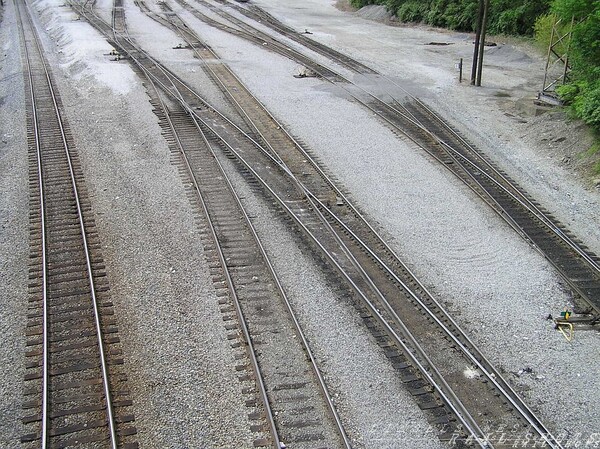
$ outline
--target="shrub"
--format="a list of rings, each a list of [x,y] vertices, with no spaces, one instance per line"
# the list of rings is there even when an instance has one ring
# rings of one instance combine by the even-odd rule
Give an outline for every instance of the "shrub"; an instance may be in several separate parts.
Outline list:
[[[405,3],[398,8],[396,12],[397,17],[400,21],[409,22],[419,22],[424,21],[425,15],[427,11],[427,5],[417,1],[410,1]]]
[[[573,104],[578,117],[579,117],[585,122],[596,130],[600,130],[600,82],[596,82],[595,86],[591,86],[582,92],[582,94],[577,96]]]

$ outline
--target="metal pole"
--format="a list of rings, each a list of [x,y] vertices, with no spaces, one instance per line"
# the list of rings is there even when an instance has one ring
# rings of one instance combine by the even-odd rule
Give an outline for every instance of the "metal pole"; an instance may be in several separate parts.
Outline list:
[[[479,49],[480,36],[481,32],[483,15],[484,4],[484,0],[479,0],[479,6],[475,34],[474,50],[473,57],[471,77],[471,84],[474,85],[476,80],[477,68],[478,55]]]
[[[481,86],[481,81],[483,61],[485,41],[486,30],[487,24],[487,15],[489,7],[490,0],[485,0],[485,3],[483,13],[481,29],[481,33],[479,45],[479,49],[477,65],[476,86]]]

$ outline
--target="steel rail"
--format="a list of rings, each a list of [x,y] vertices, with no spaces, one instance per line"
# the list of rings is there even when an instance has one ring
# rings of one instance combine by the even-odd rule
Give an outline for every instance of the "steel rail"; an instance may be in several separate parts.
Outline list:
[[[349,438],[345,430],[328,389],[306,337],[282,285],[253,225],[231,183],[199,124],[193,110],[186,104],[174,83],[171,84],[179,95],[174,96],[190,115],[207,147],[213,156],[227,184],[230,191],[242,213],[272,277],[280,293],[310,362],[322,393],[325,398],[329,411],[335,422],[346,449],[352,448]],[[239,300],[235,291],[231,277],[215,230],[207,207],[183,146],[176,132],[173,133],[183,159],[206,216],[213,239],[217,244],[219,258],[225,272],[228,285],[234,299],[237,314],[241,322],[243,332],[248,343],[253,367],[257,375],[262,401],[267,411],[270,430],[278,449],[281,448],[273,414],[270,407],[268,398],[253,345],[251,336],[246,324]],[[168,113],[164,113],[170,126],[174,131],[174,127]],[[157,94],[162,107],[166,111],[162,97]],[[151,85],[156,89],[155,83],[149,78]],[[144,71],[144,67],[139,65]]]
[[[148,80],[157,93],[158,98],[178,147],[193,185],[196,192],[204,213],[207,218],[207,223],[214,242],[218,257],[223,270],[228,288],[233,300],[240,325],[248,348],[247,352],[251,360],[252,368],[255,373],[256,380],[265,412],[273,442],[274,449],[281,449],[280,442],[273,413],[270,405],[266,389],[258,362],[252,338],[245,319],[227,264],[226,259],[224,255],[207,205],[202,194],[201,190],[182,143],[176,131],[163,100],[154,82],[150,79]],[[202,138],[207,146],[209,145],[205,135],[201,133]]]
[[[214,80],[219,84],[220,88],[228,94],[230,99],[246,121],[250,123],[255,130],[258,130],[257,126],[239,103],[218,76],[210,64],[203,63],[203,67],[209,70]],[[167,21],[173,26],[198,58],[204,62],[204,59],[196,47],[190,39],[185,35],[188,35],[196,39],[196,36],[188,28],[187,30],[181,27],[172,20],[168,16],[164,19]],[[239,79],[225,64],[221,66],[245,88]],[[204,46],[216,59],[220,59],[216,53],[208,46]],[[270,147],[274,154],[276,154],[274,150],[269,143],[266,140],[265,143]],[[178,16],[176,17],[186,26],[185,22]],[[154,13],[149,17],[155,19]]]
[[[181,92],[181,88],[184,88],[187,92],[204,105],[204,106],[221,119],[225,121],[237,131],[242,134],[256,146],[268,155],[276,163],[291,174],[287,167],[283,167],[282,161],[275,158],[275,155],[265,150],[263,146],[231,120],[215,108],[206,100],[200,96],[186,83],[175,74],[165,67],[148,53],[136,44],[131,38],[123,36],[123,39],[138,52],[154,64],[155,68],[161,71],[167,77],[171,87],[167,86],[151,72],[145,68],[143,63],[133,55],[129,54],[129,56],[141,70],[154,80],[156,84],[161,86],[164,90],[168,92],[186,108],[196,115],[195,111],[189,108]],[[105,21],[92,10],[88,11],[106,26],[108,26]],[[71,5],[77,7],[72,1]],[[177,87],[176,83],[181,86]],[[266,110],[264,106],[260,105]]]
[[[242,116],[261,137],[263,141],[270,149],[273,155],[276,157],[277,153],[268,140],[264,138],[264,137],[253,120],[235,98],[235,97],[219,77],[216,73],[211,64],[205,64],[202,65],[209,70],[212,75],[213,79],[217,82],[220,87],[228,96]],[[176,29],[200,60],[204,60],[204,59],[189,39],[184,35],[188,34],[195,38],[197,37],[190,31],[183,29],[171,20],[168,17],[167,19]],[[249,91],[233,71],[223,63],[222,68],[227,71],[229,75],[233,77],[240,85],[244,89],[251,95]],[[220,59],[218,55],[208,46],[204,46],[216,59]],[[260,102],[259,105],[264,112],[266,109]],[[179,18],[184,24],[183,20]]]
[[[294,213],[285,202],[235,149],[225,141],[221,139],[222,143],[233,153],[244,166],[259,182],[288,214],[294,221],[319,248],[326,257],[347,281],[368,306],[371,311],[384,326],[394,341],[407,353],[409,357],[457,416],[466,429],[480,442],[485,441],[485,435],[447,383],[421,347],[397,315],[392,311],[394,318],[403,331],[404,336],[411,342],[413,348],[426,363],[429,369],[413,354],[413,350],[407,345],[381,314],[373,303],[369,300],[367,296],[353,280],[349,274],[339,264],[335,258],[322,244],[319,240]],[[353,262],[355,266],[366,278],[378,296],[383,296],[374,285],[366,273],[360,268],[360,264],[351,256],[350,252],[334,233],[335,238],[341,243],[342,249]],[[488,443],[480,443],[481,448],[492,448]],[[296,184],[301,185],[300,181],[294,178]],[[428,371],[434,371],[434,376]],[[220,138],[215,131],[211,130],[215,134]],[[203,123],[209,128],[209,124]],[[437,376],[437,381],[433,379]],[[310,201],[307,195],[306,199]]]
[[[455,138],[470,151],[473,156],[481,162],[477,163],[471,160],[465,155],[429,130],[423,125],[411,114],[413,124],[418,124],[419,128],[427,133],[438,143],[443,146],[450,155],[463,161],[463,163],[457,160],[460,165],[469,164],[475,168],[491,182],[534,216],[578,255],[584,259],[588,265],[600,274],[600,264],[597,262],[558,226],[536,205],[499,170],[482,153],[477,150],[418,98],[407,92],[408,95]],[[470,176],[485,192],[486,190],[480,182]],[[399,114],[408,119],[407,115],[391,107]],[[600,307],[590,303],[599,313]],[[388,121],[391,125],[400,130],[397,126]],[[526,240],[531,240],[524,234]],[[387,79],[392,83],[395,81]]]
[[[47,440],[48,414],[46,413],[48,400],[48,355],[49,349],[47,332],[48,324],[48,315],[47,292],[48,288],[46,238],[45,204],[44,199],[45,193],[42,172],[40,134],[38,124],[37,110],[35,106],[36,102],[36,97],[33,84],[33,78],[28,46],[27,46],[20,12],[20,8],[17,3],[18,0],[13,0],[17,18],[17,23],[22,24],[18,28],[23,45],[29,83],[29,93],[32,103],[32,111],[36,150],[38,175],[38,183],[40,207],[40,234],[42,253],[42,302],[43,306],[42,315],[42,388],[41,446],[43,449],[47,447]]]
[[[381,320],[385,327],[390,329],[392,333],[398,340],[398,344],[404,348],[411,357],[414,357],[409,349],[401,340],[394,331],[380,314],[376,307],[371,304],[370,308],[378,318],[380,320]],[[430,382],[436,389],[452,409],[454,407],[452,403],[437,384],[431,377],[425,368],[421,364],[417,359],[415,364],[420,367],[421,370],[424,370],[424,375]],[[268,156],[277,164],[281,167],[280,168],[290,176],[296,180],[294,181],[300,185],[302,185],[285,166],[278,160],[274,159],[272,155],[257,144],[251,137],[246,135],[247,138],[253,142]],[[240,155],[231,147],[225,142],[223,143],[228,146],[231,151],[238,156],[238,157],[246,166],[267,189],[276,197],[278,196],[267,186],[265,181],[252,169],[250,165],[246,163]],[[355,289],[356,287],[358,294],[367,300],[365,295],[361,292],[358,286],[345,274],[343,274]],[[182,83],[185,88],[186,88],[195,96],[200,100],[207,104],[208,107],[211,107],[188,86],[184,83],[179,80],[177,80],[178,83]],[[474,428],[471,433],[476,437],[477,441],[483,440],[483,434],[479,428],[479,432],[478,432]],[[245,132],[238,127],[217,111],[213,111],[215,112],[231,123],[231,125],[237,128],[239,132],[246,134]],[[293,213],[283,202],[283,200],[279,199],[283,207],[293,216],[296,221],[297,219],[293,214]],[[322,247],[314,235],[310,234],[311,237],[315,242],[318,246],[321,246],[322,250],[326,252],[326,248]],[[343,268],[337,264],[336,260],[332,260],[332,262],[337,269],[343,271]],[[466,420],[463,423],[467,429],[472,429],[473,425],[472,427]],[[462,421],[461,414],[457,409],[453,409],[453,410]],[[185,105],[185,100],[181,97],[177,99]],[[196,115],[195,111],[188,107],[191,114]],[[299,221],[296,222],[303,228],[306,227]],[[397,319],[399,324],[404,325],[398,317]],[[302,186],[308,195],[309,192],[306,188]],[[489,374],[484,368],[482,372]],[[210,125],[205,124],[210,130]],[[168,72],[163,70],[164,74]],[[409,334],[410,336],[410,331],[406,330]],[[418,347],[418,344],[415,340],[415,343]],[[508,396],[507,399],[512,400]],[[537,427],[533,425],[534,429]],[[490,447],[489,446],[481,446],[484,447]],[[214,133],[218,136],[218,133]],[[481,436],[477,436],[478,433]],[[518,411],[522,412],[517,408]],[[362,217],[359,213],[358,215]],[[526,418],[528,416],[523,416]],[[557,445],[553,447],[558,447]]]
[[[534,413],[524,402],[497,370],[490,372],[450,330],[406,283],[399,278],[365,243],[330,210],[318,200],[317,196],[304,186],[301,187],[307,195],[317,202],[349,232],[354,238],[384,269],[388,274],[392,276],[427,313],[458,346],[468,359],[496,386],[515,408],[547,442],[552,447],[560,447],[555,445],[556,441],[554,437],[549,438],[545,435],[551,435]],[[257,104],[288,136],[305,157],[309,159],[318,172],[347,204],[360,219],[365,224],[374,232],[372,228],[364,218],[354,207],[346,197],[322,171],[303,148],[290,136],[282,125],[274,118],[260,101],[255,98]],[[451,323],[472,348],[477,348],[475,344],[468,338],[466,334],[450,316],[437,300],[433,299],[434,304]],[[285,165],[285,163],[280,159],[272,159],[301,186],[300,182]],[[190,41],[183,36],[184,33],[191,34],[191,32],[180,28],[174,22],[170,21],[179,31],[188,44],[195,50]],[[492,364],[478,351],[478,356],[491,368]],[[378,238],[395,257],[400,260],[381,238],[375,233]],[[226,90],[229,96],[233,98],[233,93],[221,82],[222,89]],[[237,82],[249,93],[245,86],[237,76],[233,74]],[[393,310],[386,299],[381,297],[389,311]],[[268,142],[255,125],[254,129],[268,144]],[[419,285],[432,299],[433,297],[419,281]],[[278,153],[269,145],[274,155]],[[216,53],[209,48],[210,52],[217,57]],[[456,157],[463,157],[459,152]],[[412,277],[416,280],[414,274],[410,273]],[[466,157],[466,163],[471,163]],[[504,385],[500,385],[499,378]],[[494,183],[495,181],[491,176],[490,178]],[[516,223],[513,225],[520,229]],[[441,144],[445,143],[437,139]],[[236,101],[236,105],[241,106]],[[515,201],[520,200],[515,197]]]
[[[200,4],[225,20],[229,23],[240,28],[245,36],[249,36],[251,40],[255,40],[260,35],[261,40],[265,36],[271,41],[280,44],[282,49],[287,49],[289,55],[290,45],[288,44],[277,42],[273,36],[245,22],[241,19],[230,13],[225,11],[218,6],[212,4],[205,0],[195,0]],[[307,48],[313,52],[322,55],[319,46],[325,46],[312,40],[306,41],[302,39],[300,34],[290,30],[287,34],[278,28],[276,31],[294,43],[294,45],[300,45]],[[340,65],[356,73],[367,74],[377,74],[374,70],[351,58],[344,59],[343,55],[338,52],[338,56],[336,62]],[[262,24],[262,20],[256,19],[248,16],[256,13],[239,5],[222,1],[216,1],[223,6],[230,7],[235,11],[239,12],[243,15],[256,21]],[[231,32],[232,26],[224,25],[225,31]],[[317,65],[329,70],[318,62],[314,61]],[[270,26],[277,29],[277,25],[271,23]],[[212,23],[216,22],[215,20],[208,18]],[[331,75],[337,75],[333,70]],[[303,55],[308,59],[310,56]],[[293,51],[298,54],[302,52]],[[205,15],[201,11],[200,14]],[[219,22],[219,26],[223,25]],[[306,45],[311,43],[314,45]]]
[[[199,132],[203,138],[222,174],[225,181],[241,212],[258,247],[270,273],[280,293],[300,339],[307,355],[310,361],[314,372],[318,380],[319,385],[328,405],[329,411],[332,415],[335,421],[346,448],[351,449],[351,444],[332,399],[312,351],[287,295],[259,237],[254,226],[233,186],[222,165],[208,140],[192,110],[188,107],[187,109],[196,125]],[[217,239],[216,233],[213,238]]]
[[[516,195],[500,183],[496,181],[498,187],[508,194],[515,198],[520,197],[519,203],[539,220],[555,235],[577,254],[584,259],[591,268],[600,273],[600,264],[596,261],[572,239],[567,235],[533,203],[509,180],[483,156],[434,113],[431,109],[406,89],[385,75],[376,72],[376,74],[402,90],[405,94],[423,107],[431,115],[468,148],[490,170],[513,190]],[[410,122],[432,137],[449,151],[462,158],[467,158],[424,126],[408,110],[402,112],[362,87],[349,80],[338,73],[337,75],[342,78],[348,83],[358,88],[388,109],[390,109]],[[320,74],[320,76],[350,95],[357,101],[385,120],[396,129],[406,135],[405,131],[389,120],[379,114],[379,112],[366,103],[347,88]],[[333,55],[327,55],[331,59],[347,67],[344,61]],[[497,207],[504,211],[501,215],[504,219],[509,216],[491,197],[487,197],[486,201],[493,200]],[[489,176],[484,167],[470,161],[481,172]],[[483,191],[487,191],[479,181],[471,176],[470,177]],[[588,301],[588,304],[600,314],[600,307]],[[565,277],[570,286],[579,292],[581,297],[585,298],[578,289]],[[424,150],[431,153],[408,135],[411,140]],[[351,68],[355,73],[364,77],[365,74],[355,69]],[[523,232],[519,232],[526,240],[531,241]],[[555,263],[551,264],[560,272],[562,271]],[[397,100],[390,94],[386,94],[398,104]],[[520,227],[513,221],[510,227]],[[275,30],[286,37],[285,31]],[[275,38],[271,36],[269,37],[277,42]],[[224,16],[228,14],[224,12]],[[539,251],[544,255],[543,251]]]
[[[24,2],[33,37],[41,60],[57,119],[70,173],[71,184],[76,206],[79,225],[86,262],[87,279],[90,286],[90,294],[94,312],[94,317],[98,342],[99,356],[103,380],[103,386],[105,395],[107,419],[111,440],[110,444],[112,449],[117,449],[116,428],[111,397],[110,387],[108,381],[108,372],[99,313],[99,309],[95,291],[95,285],[91,263],[91,258],[85,228],[82,209],[71,157],[62,120],[62,115],[59,108],[47,65],[43,57],[43,53],[28,4]],[[46,448],[48,444],[48,367],[48,346],[47,325],[48,321],[47,312],[47,277],[45,237],[44,236],[43,258],[44,266],[43,270],[44,296],[44,316],[43,320],[44,332],[44,347],[43,351],[44,365],[42,424],[42,449]],[[39,134],[39,129],[37,125],[37,113],[35,113],[36,148],[38,157],[38,167],[41,168],[41,152]],[[17,7],[19,21],[22,23],[18,5]],[[33,93],[33,108],[35,112],[35,97]],[[28,74],[31,81],[32,74],[30,70]],[[24,39],[24,31],[21,27],[22,35]],[[41,205],[45,202],[42,196]],[[29,86],[33,91],[33,83]],[[28,70],[31,68],[28,61]],[[25,39],[23,44],[27,46]]]
[[[224,179],[228,187],[240,209],[258,246],[279,291],[307,355],[326,401],[329,411],[335,422],[346,449],[352,449],[350,441],[336,408],[309,344],[285,291],[271,263],[256,231],[240,200],[215,153],[200,126],[193,110],[181,98],[177,99],[190,115],[195,123],[197,128],[223,174]],[[206,215],[210,217],[208,210],[201,196],[200,189],[194,177],[193,172],[178,137],[176,139],[186,162],[187,167],[199,196]],[[227,282],[235,297],[236,309],[241,320],[244,320],[242,311],[229,274],[227,271]],[[220,260],[226,271],[226,262],[218,243],[218,239],[214,227],[210,224],[211,233],[218,247]],[[248,341],[252,340],[244,321],[244,332]],[[261,379],[262,388],[264,392],[263,399],[269,401]],[[275,425],[275,420],[269,412],[271,422]],[[253,348],[252,350],[252,359],[256,361]],[[275,426],[272,428],[276,432]]]
[[[463,411],[459,411],[462,405],[459,399],[455,396],[453,392],[451,393],[461,406],[455,406],[444,391],[452,391],[443,379],[441,374],[437,373],[441,382],[447,386],[444,388],[440,387],[438,383],[434,381],[429,373],[416,358],[415,363],[423,372],[425,376],[436,389],[457,415],[467,429],[472,429],[472,433],[479,441],[484,437],[483,433],[469,415],[468,411],[462,407]],[[266,183],[243,158],[237,151],[226,142],[221,139],[224,144],[237,156],[239,160],[243,162],[246,167],[277,200],[288,213],[297,220],[295,216],[285,203]],[[265,150],[255,141],[236,125],[217,111],[213,110],[227,120],[231,125],[235,127],[264,152],[266,156],[270,157],[280,168],[292,178],[297,185],[301,186],[301,183],[281,161],[275,159],[270,153]],[[371,308],[378,317],[380,317],[393,334],[398,341],[398,344],[402,347],[413,357],[412,353],[403,341],[399,338],[395,332],[383,318],[374,306],[369,302]],[[218,133],[212,130],[211,126],[205,123],[201,118],[197,116],[196,112],[186,104],[183,97],[174,97],[187,109],[189,113],[193,115],[219,137]],[[398,322],[406,330],[408,338],[412,338],[414,344],[418,349],[427,361],[428,358],[420,346],[405,327],[401,320],[396,315]],[[344,275],[365,300],[369,301],[347,274]],[[327,251],[313,234],[310,234],[311,237],[323,251]],[[209,107],[211,106],[202,99],[186,85],[183,83],[196,97],[202,101]],[[334,265],[343,271],[336,261],[332,259]],[[306,228],[300,221],[296,221],[301,227]],[[171,75],[169,72],[161,69],[163,73]],[[429,361],[429,366],[434,367],[433,363]],[[166,88],[158,79],[159,84]],[[173,93],[167,87],[167,92]],[[159,67],[158,62],[153,61]],[[304,191],[307,188],[301,187]],[[484,445],[480,447],[490,447]]]
[[[224,144],[228,147],[259,181],[277,200],[280,204],[294,219],[300,226],[306,230],[313,241],[325,252],[332,262],[368,304],[370,309],[391,333],[394,339],[407,353],[411,359],[456,415],[470,433],[480,442],[485,439],[485,435],[473,419],[449,386],[428,358],[423,350],[398,317],[398,323],[403,327],[407,334],[407,338],[411,339],[414,346],[427,362],[434,372],[437,372],[438,382],[435,381],[430,373],[414,355],[408,347],[391,327],[360,289],[345,272],[321,244],[318,240],[292,212],[285,203],[238,153],[234,148],[221,139]],[[234,126],[257,146],[283,170],[299,184],[299,182],[287,167],[277,160],[242,130],[217,111],[213,110]],[[175,95],[157,79],[159,85],[161,85],[194,116],[211,130],[211,126],[203,122],[193,109],[189,107],[183,98]],[[201,99],[193,90],[183,83],[194,95],[209,106],[207,102]],[[481,443],[481,448],[489,448],[491,445]],[[168,71],[161,69],[163,73],[171,75]],[[146,58],[150,56],[145,51]],[[157,67],[161,67],[156,60]],[[219,137],[218,133],[211,131]],[[448,396],[453,396],[452,401]],[[128,42],[133,46],[133,42]],[[150,74],[153,78],[156,76]]]
[[[473,419],[469,416],[468,412],[464,407],[460,401],[454,394],[453,391],[451,394],[455,396],[452,400],[448,397],[449,395],[444,391],[452,391],[450,387],[445,382],[439,372],[437,374],[441,380],[441,381],[436,382],[429,373],[418,360],[415,359],[415,364],[423,371],[425,376],[436,389],[453,410],[457,416],[462,421],[465,428],[469,429],[472,433],[478,440],[483,438],[483,432],[479,429]],[[273,161],[275,163],[297,183],[297,185],[302,185],[297,179],[285,165],[279,160],[274,159],[273,155],[269,152],[263,149],[249,136],[242,130],[223,116],[227,120],[249,139],[257,145],[264,152],[266,156],[270,157]],[[405,348],[408,353],[412,355],[412,352],[408,348],[395,333],[388,324],[384,321],[386,323],[386,327],[392,330],[393,334],[398,340],[400,346]],[[424,358],[428,361],[430,366],[434,366],[432,362],[428,360],[427,356],[426,355],[418,343],[412,338],[415,347],[419,348],[420,352]],[[196,115],[195,111],[188,107],[184,100],[182,96],[176,98],[191,114]],[[252,167],[244,161],[244,163],[247,167],[262,183],[266,185],[265,181],[252,169]],[[405,332],[412,337],[410,333],[396,314],[396,318],[401,325],[404,326]],[[243,162],[243,158],[231,147],[225,142],[224,142],[234,154],[236,154]],[[186,86],[194,95],[202,101],[207,104],[207,102],[202,99],[196,94],[190,88]],[[374,306],[370,306],[382,320],[384,319],[379,314],[379,313]],[[294,216],[291,210],[284,204],[282,204],[284,208],[288,210],[288,212]],[[358,289],[358,287],[352,281],[349,276],[346,275],[347,279]],[[278,196],[269,188],[271,187],[266,186],[268,190],[270,190],[274,196],[278,198]],[[360,295],[368,301],[365,295],[361,291]],[[440,387],[438,382],[445,384],[445,387]],[[344,270],[337,264],[334,260],[334,263],[339,269]],[[316,237],[312,236],[313,240],[316,240]],[[461,404],[457,406],[453,404],[457,403]],[[324,247],[321,248],[325,251],[327,250]],[[301,187],[304,191],[307,188]],[[163,70],[163,73],[167,74],[167,72]],[[210,126],[205,123],[206,126],[210,128]],[[280,203],[284,200],[279,199]],[[156,62],[156,63],[158,67],[158,63]],[[301,226],[305,228],[302,224]],[[216,133],[218,137],[218,133]],[[462,410],[458,410],[462,408]]]
[[[551,221],[536,207],[522,195],[518,195],[510,191],[491,175],[484,170],[480,170],[480,174],[488,179],[489,182],[495,185],[516,202],[522,206],[550,229],[578,255],[584,258],[590,267],[597,271],[600,276],[600,266],[585,252],[582,253],[578,245],[574,242],[557,226]],[[561,267],[554,262],[543,250],[541,250],[513,219],[503,207],[496,203],[496,207],[502,211],[502,215],[506,222],[535,247],[538,251],[557,271],[561,272]],[[587,295],[573,282],[568,277],[564,277],[565,280],[573,290],[579,293],[580,297],[600,316],[600,305],[587,300]],[[460,153],[449,146],[443,141],[439,140],[439,143],[454,153],[454,159],[461,159],[463,164],[467,164],[479,169],[479,166]],[[477,182],[473,176],[469,172],[469,176]],[[536,208],[531,210],[530,204]]]
[[[494,378],[497,374],[498,378],[500,375],[495,373],[493,375],[483,366],[477,360],[464,346],[463,344],[458,344],[465,352],[469,358],[475,360],[476,365],[480,366],[482,373],[491,380],[506,397],[515,407],[522,415],[531,425],[541,436],[545,438],[544,435],[549,433],[545,429],[541,428],[541,424],[538,419],[532,420],[531,416],[535,417],[534,413],[530,410],[527,407],[522,401],[518,402],[507,393],[504,388],[502,388]],[[280,159],[275,159],[270,153],[263,149],[263,150],[267,156],[271,157],[274,163],[278,164],[282,170],[292,177],[298,185],[301,185],[300,181],[296,178]],[[396,275],[393,276],[399,281],[403,287],[407,289],[407,290],[411,296],[415,297],[422,307],[426,310],[428,314],[435,317],[436,321],[440,322],[439,321],[433,312],[424,304],[422,302],[411,290],[406,284],[398,279]],[[389,304],[387,303],[388,311],[396,315],[395,319],[400,323],[402,322],[399,317],[395,313]],[[452,333],[446,327],[441,321],[440,324],[446,333],[456,339]],[[315,198],[317,197],[311,193],[306,187],[302,186],[302,189],[309,195]],[[464,427],[471,428],[474,426],[466,422]],[[230,150],[237,154],[239,158],[241,157],[234,149],[230,148]],[[555,445],[549,439],[548,443],[554,445],[551,447],[560,447]],[[388,302],[381,295],[381,299],[386,303]],[[513,391],[510,393],[518,397],[514,391]],[[194,114],[194,111],[190,109],[190,113]],[[239,131],[245,134],[243,130],[239,129]],[[247,138],[252,140],[251,137],[246,135]],[[250,166],[248,164],[247,167],[252,171]],[[466,336],[457,325],[458,329]],[[456,410],[455,413],[460,416],[460,412],[459,414]],[[236,125],[231,122],[232,126],[236,126]],[[258,174],[255,173],[256,176],[260,178]],[[362,215],[358,214],[363,220]],[[447,315],[447,314],[444,309],[444,314]],[[473,434],[475,435],[477,432],[474,431]],[[480,435],[483,435],[481,431],[480,430]],[[288,210],[290,214],[293,212]],[[418,344],[415,340],[415,344],[419,345]],[[442,394],[443,397],[447,396]],[[438,306],[441,307],[438,302]],[[406,328],[406,332],[410,332],[407,330]],[[359,242],[358,237],[356,236]],[[385,267],[389,270],[389,268]],[[489,366],[490,365],[488,361]],[[435,382],[432,383],[435,384]]]
[[[361,246],[377,260],[388,274],[390,274],[428,314],[461,349],[463,352],[507,398],[511,403],[534,428],[544,437],[550,434],[543,426],[540,421],[495,369],[493,375],[457,338],[437,317],[431,310],[393,271],[350,229],[309,190],[304,185],[302,188],[312,200],[316,201],[350,233]],[[372,229],[368,223],[343,194],[312,160],[302,147],[290,136],[282,125],[275,119],[258,99],[255,99],[257,103],[288,136],[311,162],[328,183],[347,203],[360,219]],[[292,176],[297,184],[302,185],[299,181],[285,165],[285,163],[280,159],[273,159],[288,175]],[[468,342],[472,347],[477,348],[468,338],[465,333],[453,319],[452,322],[456,328]],[[441,306],[437,301],[434,301],[446,318],[451,319],[447,312]],[[386,299],[381,296],[381,300],[385,303],[389,311],[395,314]],[[263,137],[263,141],[268,142],[255,125],[255,131]],[[228,88],[221,82],[222,89],[226,89],[230,96],[233,97]],[[479,356],[484,359],[488,366],[493,366],[483,356],[480,352]],[[498,383],[497,378],[501,379],[505,385],[504,387]],[[234,75],[237,81],[245,88],[240,79]],[[178,26],[177,28],[181,34],[185,33]],[[276,156],[277,152],[269,145]],[[547,440],[548,444],[554,445],[550,440]],[[216,53],[211,50],[210,51],[217,57]],[[509,394],[504,390],[509,389]],[[518,402],[513,398],[518,397]],[[412,277],[416,279],[412,273]],[[185,39],[190,44],[189,40]],[[239,103],[236,102],[239,108]]]
[[[349,234],[372,259],[376,261],[385,272],[407,292],[410,296],[446,334],[468,359],[471,363],[481,371],[546,442],[550,447],[557,448],[561,447],[549,431],[544,427],[539,418],[535,415],[501,375],[477,348],[457,324],[417,279],[412,277],[424,291],[428,294],[428,298],[438,307],[444,318],[450,321],[460,335],[473,349],[470,349],[465,345],[414,291],[401,279],[397,275],[372,249],[323,203],[313,193],[307,192],[320,209],[325,211],[345,232]],[[393,307],[383,297],[382,300],[388,310],[393,312]]]

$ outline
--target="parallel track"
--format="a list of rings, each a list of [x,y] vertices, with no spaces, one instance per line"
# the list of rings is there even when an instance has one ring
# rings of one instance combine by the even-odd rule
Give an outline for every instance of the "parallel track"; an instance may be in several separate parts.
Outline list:
[[[355,236],[348,240],[341,231],[335,232],[327,220],[335,222],[337,218],[318,199],[319,195],[311,192],[290,170],[280,159],[276,158],[268,151],[256,152],[260,145],[231,123],[221,118],[204,102],[179,80],[162,69],[160,73],[152,73],[151,77],[185,107],[202,125],[213,132],[228,149],[277,201],[282,207],[338,270],[341,276],[345,278],[384,328],[395,346],[402,349],[411,358],[412,362],[459,418],[470,434],[478,438],[482,447],[487,447],[488,443],[483,442],[484,434],[468,409],[477,406],[481,411],[481,404],[469,404],[467,408],[455,395],[454,390],[460,388],[464,381],[455,371],[458,365],[463,368],[464,358],[477,364],[494,387],[493,391],[486,391],[486,384],[477,390],[484,402],[493,417],[512,420],[511,415],[492,413],[503,409],[503,401],[509,401],[513,410],[528,424],[516,424],[530,427],[553,447],[560,447],[516,395],[500,381],[495,381],[495,375],[477,353],[470,353],[464,336],[459,337],[460,350],[446,352],[437,358],[459,357],[452,368],[452,363],[442,370],[454,372],[442,372],[435,366],[448,360],[431,361],[423,347],[423,336],[414,333],[419,329],[407,329],[393,307],[389,306],[385,297],[400,287],[408,299],[419,296],[401,281],[390,279],[390,273],[382,274],[360,254],[366,250]],[[138,47],[127,52],[149,72],[154,71],[158,63],[144,64]],[[476,396],[473,392],[478,384],[477,380],[461,395],[463,400]],[[438,322],[436,328],[446,334],[445,338],[452,339],[452,334],[458,329],[444,327]],[[434,318],[436,313],[420,303],[421,309]],[[498,405],[494,405],[499,392],[503,398]],[[269,166],[274,166],[280,174],[275,173]],[[175,94],[171,86],[179,85]],[[447,383],[446,378],[451,379],[452,387]],[[423,329],[430,327],[426,322]]]
[[[207,127],[201,124],[187,106],[176,101],[182,97],[176,84],[160,85],[168,98],[163,98],[147,65],[137,65],[138,69],[147,76],[153,103],[170,146],[180,163],[184,178],[191,181],[190,195],[193,203],[200,206],[202,221],[208,232],[204,242],[210,248],[209,259],[217,288],[225,293],[220,300],[224,320],[234,346],[242,349],[249,362],[247,367],[242,360],[236,369],[240,371],[244,394],[252,396],[245,403],[256,412],[249,414],[257,436],[253,446],[269,446],[280,449],[280,441],[297,448],[328,447],[351,447],[329,392],[295,314],[242,205],[213,151],[221,144]],[[113,35],[118,46],[134,44],[129,37],[125,38],[113,27]],[[172,75],[151,64],[153,74],[167,75],[159,81],[169,80]]]
[[[21,438],[27,447],[56,448],[62,447],[137,448],[133,419],[128,410],[130,403],[125,387],[125,377],[119,365],[123,363],[104,271],[90,205],[77,155],[69,129],[62,115],[62,106],[27,5],[15,1],[26,71],[28,131],[30,149],[31,227],[32,247],[30,277],[30,311],[27,329],[28,341],[25,408],[29,414],[22,420],[31,432]]]
[[[233,8],[247,17],[257,22],[262,23],[282,35],[317,53],[334,60],[342,66],[358,74],[378,74],[378,72],[355,59],[333,49],[310,38],[305,34],[299,33],[282,23],[262,9],[254,5],[243,6],[224,0],[215,0],[216,2],[228,7]],[[248,33],[260,33],[263,38],[265,34],[218,8],[213,7],[210,3],[205,0],[194,0],[204,6],[209,8],[227,20],[240,26]]]
[[[590,323],[597,323],[600,318],[600,258],[588,250],[576,237],[535,201],[519,186],[498,168],[480,151],[476,149],[429,107],[406,91],[406,101],[385,101],[361,88],[362,92],[353,92],[343,85],[338,84],[364,106],[382,118],[387,125],[409,137],[451,171],[485,201],[513,228],[547,258],[561,276],[579,297],[577,312],[590,315]],[[373,70],[365,72],[364,65],[287,27],[272,16],[256,6],[245,7],[223,0],[218,2],[235,9],[246,16],[267,26],[286,37],[294,40],[359,74],[373,74],[401,89],[402,87]],[[222,17],[239,25],[240,20],[222,10],[217,10]],[[255,28],[255,33],[266,39],[266,34]],[[250,34],[251,25],[245,24],[246,34]],[[208,3],[203,0],[196,0],[209,7]],[[294,52],[287,56],[294,60]]]
[[[255,445],[267,445],[268,440],[277,448],[279,440],[292,447],[351,447],[315,360],[284,291],[236,194],[229,182],[213,151],[220,146],[218,139],[209,137],[210,131],[196,122],[184,111],[168,111],[167,115],[175,146],[184,159],[202,207],[203,213],[222,273],[216,281],[226,286],[230,302],[223,303],[224,319],[230,322],[234,314],[237,318],[252,366],[258,395],[262,402],[271,438],[257,439]],[[334,418],[335,423],[328,423],[327,415]],[[257,398],[246,402],[255,405]],[[322,391],[324,400],[319,396]]]

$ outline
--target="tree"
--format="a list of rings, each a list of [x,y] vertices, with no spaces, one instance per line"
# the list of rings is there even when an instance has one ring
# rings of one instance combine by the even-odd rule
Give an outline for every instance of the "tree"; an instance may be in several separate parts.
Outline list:
[[[600,132],[600,3],[596,0],[553,0],[552,11],[556,16],[569,21],[573,18],[575,23],[569,56],[572,67],[572,81],[568,84],[557,89],[562,98],[571,104],[571,109],[575,115],[583,120],[595,129]]]

